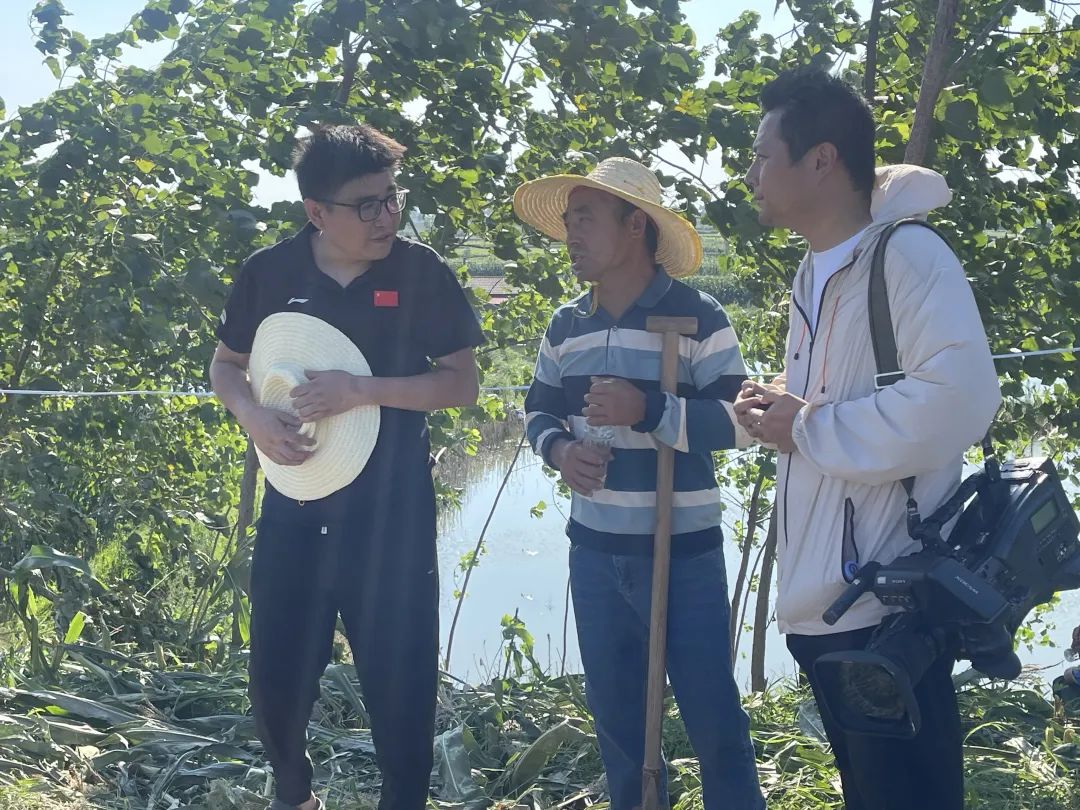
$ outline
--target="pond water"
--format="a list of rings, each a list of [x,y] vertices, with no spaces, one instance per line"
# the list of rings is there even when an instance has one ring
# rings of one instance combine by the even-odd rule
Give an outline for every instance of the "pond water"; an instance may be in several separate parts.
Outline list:
[[[572,610],[567,601],[567,557],[569,545],[563,530],[570,504],[556,493],[554,480],[545,475],[540,461],[526,446],[521,451],[495,509],[485,537],[486,550],[472,574],[455,632],[450,665],[451,674],[474,683],[501,669],[502,617],[516,612],[534,637],[536,657],[549,673],[581,672]],[[442,645],[444,652],[457,601],[453,592],[461,587],[464,575],[459,568],[460,557],[474,548],[511,462],[518,441],[484,449],[453,475],[464,491],[460,510],[449,510],[441,517],[440,550]],[[1066,592],[1048,619],[1057,625],[1050,634],[1058,646],[1019,650],[1026,667],[1041,668],[1046,681],[1060,673],[1072,626],[1080,622],[1080,591]],[[770,682],[795,675],[795,667],[773,622],[767,632],[765,671]],[[749,687],[751,633],[743,633],[736,665],[737,680],[743,690]],[[729,594],[739,567],[739,554],[730,526],[725,526]],[[530,516],[530,510],[543,500],[547,507],[539,517]],[[740,516],[734,508],[726,512],[732,522]],[[752,598],[748,615],[752,619],[754,602]]]

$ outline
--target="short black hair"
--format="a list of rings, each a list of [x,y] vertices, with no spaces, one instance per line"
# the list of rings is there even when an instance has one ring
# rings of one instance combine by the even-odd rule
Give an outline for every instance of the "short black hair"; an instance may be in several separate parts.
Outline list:
[[[658,246],[658,231],[652,219],[646,213],[646,222],[645,239],[647,250],[654,260]],[[625,222],[635,211],[641,210],[640,208],[629,201],[619,198],[621,204],[620,219]]]
[[[760,98],[764,113],[780,110],[780,133],[788,148],[792,162],[798,161],[814,147],[825,142],[833,144],[855,187],[869,198],[875,183],[875,125],[871,109],[864,97],[851,85],[817,67],[802,67],[781,73],[762,88]]]
[[[299,139],[293,153],[293,168],[296,173],[300,192],[304,199],[326,199],[332,196],[346,183],[361,176],[397,168],[406,151],[405,147],[385,134],[367,124],[353,125],[335,125],[318,128],[311,136]]]

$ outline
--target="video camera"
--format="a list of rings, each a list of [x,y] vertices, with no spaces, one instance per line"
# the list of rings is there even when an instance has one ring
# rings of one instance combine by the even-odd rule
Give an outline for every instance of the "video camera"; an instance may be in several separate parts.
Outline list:
[[[910,738],[919,732],[921,717],[913,689],[939,655],[970,660],[975,669],[996,679],[1013,679],[1022,669],[1012,645],[1015,632],[1033,607],[1049,601],[1057,591],[1080,588],[1080,524],[1052,461],[1045,457],[1018,459],[1000,465],[989,451],[983,469],[968,478],[930,518],[911,521],[910,533],[923,544],[921,550],[884,565],[873,561],[860,568],[846,591],[822,616],[832,626],[863,594],[872,592],[883,604],[903,609],[883,620],[866,649],[825,654],[815,664],[825,709],[845,730],[860,733]],[[959,519],[946,541],[941,530],[959,513]]]

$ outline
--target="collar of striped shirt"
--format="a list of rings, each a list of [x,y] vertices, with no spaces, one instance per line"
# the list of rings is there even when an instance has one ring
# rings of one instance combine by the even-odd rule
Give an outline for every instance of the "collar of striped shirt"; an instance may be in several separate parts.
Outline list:
[[[634,305],[644,309],[652,309],[659,303],[670,289],[673,281],[661,265],[656,264],[656,274],[650,283],[636,301]],[[575,314],[580,317],[587,317],[593,311],[595,290],[591,288],[579,301],[575,309]],[[594,315],[608,316],[598,307]]]

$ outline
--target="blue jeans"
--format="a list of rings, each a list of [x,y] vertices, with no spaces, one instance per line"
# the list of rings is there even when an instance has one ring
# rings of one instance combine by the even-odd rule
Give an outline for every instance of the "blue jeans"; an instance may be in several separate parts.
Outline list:
[[[730,656],[729,617],[725,565],[721,547],[696,556],[672,559],[670,581],[667,671],[691,743],[699,758],[705,810],[759,810],[765,806],[758,782],[753,748],[749,735],[749,719],[741,705]],[[570,550],[570,577],[580,651],[585,674],[587,700],[592,713],[609,786],[612,810],[630,810],[641,804],[652,565],[652,557],[615,555],[575,545]]]

